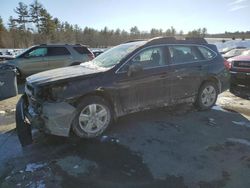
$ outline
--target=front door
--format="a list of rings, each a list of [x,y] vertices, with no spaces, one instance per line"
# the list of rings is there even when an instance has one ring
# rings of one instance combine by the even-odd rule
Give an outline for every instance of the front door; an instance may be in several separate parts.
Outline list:
[[[166,60],[165,49],[164,47],[152,47],[141,51],[141,52],[136,55],[129,61],[126,64],[123,68],[118,71],[116,81],[116,86],[118,94],[120,100],[120,104],[124,112],[130,112],[152,107],[153,106],[160,106],[165,104],[169,102],[170,83],[169,78],[169,67]],[[136,65],[142,66],[142,70],[131,75],[128,75],[128,71],[129,67],[134,64],[138,64]]]
[[[47,55],[47,48],[45,47],[37,47],[33,49],[22,55],[22,57],[18,58],[18,67],[24,75],[30,75],[43,71],[48,70],[48,63],[45,58]]]

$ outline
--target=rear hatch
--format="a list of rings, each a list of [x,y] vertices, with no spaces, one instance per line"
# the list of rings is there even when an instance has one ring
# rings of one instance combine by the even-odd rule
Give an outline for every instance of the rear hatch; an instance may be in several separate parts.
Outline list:
[[[94,59],[94,54],[85,46],[77,46],[73,47],[73,48],[77,53],[82,55],[83,57],[83,62],[89,61],[93,59]]]

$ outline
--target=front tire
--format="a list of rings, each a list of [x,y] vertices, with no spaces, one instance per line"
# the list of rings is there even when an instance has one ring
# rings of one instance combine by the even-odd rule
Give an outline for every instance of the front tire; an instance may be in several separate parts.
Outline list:
[[[83,99],[81,103],[78,105],[77,109],[77,113],[73,121],[73,123],[72,128],[74,133],[78,136],[82,138],[91,138],[96,137],[102,134],[108,127],[111,124],[112,120],[112,111],[110,106],[108,102],[102,98],[98,96],[91,96]]]
[[[207,110],[211,108],[216,102],[218,95],[218,89],[217,85],[213,82],[206,82],[200,87],[199,92],[196,101],[195,105],[201,110]]]
[[[16,117],[15,115],[16,121],[16,128],[18,137],[20,142],[23,148],[24,147],[28,145],[32,144],[32,140],[31,125],[26,122],[22,114],[23,114],[24,107],[25,103],[24,96],[22,96],[19,100],[16,106]]]

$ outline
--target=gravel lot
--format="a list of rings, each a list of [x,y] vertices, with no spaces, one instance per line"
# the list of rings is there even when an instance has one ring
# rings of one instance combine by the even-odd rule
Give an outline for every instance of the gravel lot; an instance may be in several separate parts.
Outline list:
[[[16,135],[14,111],[16,102],[20,96],[0,101],[0,187],[85,187],[165,187],[218,188],[222,187],[235,188],[245,188],[250,186],[250,159],[250,100],[242,99],[227,92],[225,92],[219,96],[217,104],[212,110],[199,112],[190,105],[181,105],[176,107],[153,110],[129,115],[120,119],[101,137],[89,140],[74,138],[65,138],[46,135],[34,130],[34,144],[26,148],[21,148]]]

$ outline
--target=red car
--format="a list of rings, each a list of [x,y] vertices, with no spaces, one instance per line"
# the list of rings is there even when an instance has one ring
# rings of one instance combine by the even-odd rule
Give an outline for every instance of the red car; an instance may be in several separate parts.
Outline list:
[[[230,81],[230,92],[234,93],[236,95],[250,97],[250,50],[246,50],[242,55],[238,56],[228,59],[228,60],[230,63],[231,83]]]

